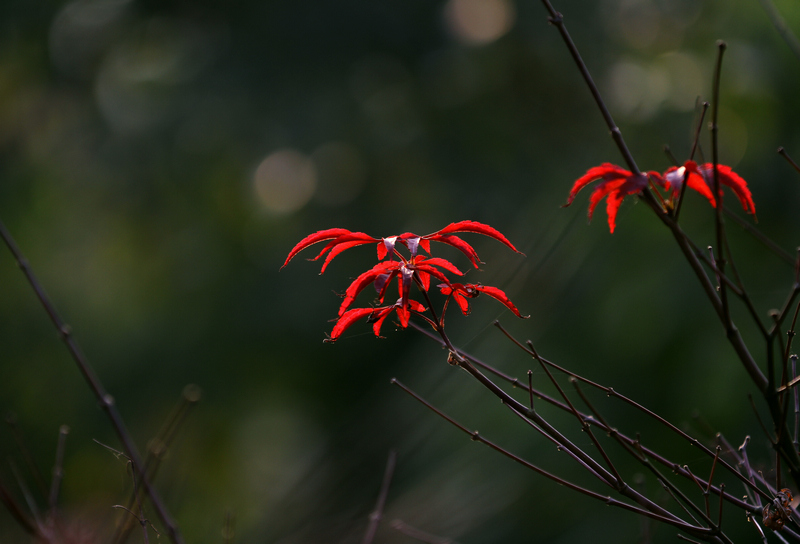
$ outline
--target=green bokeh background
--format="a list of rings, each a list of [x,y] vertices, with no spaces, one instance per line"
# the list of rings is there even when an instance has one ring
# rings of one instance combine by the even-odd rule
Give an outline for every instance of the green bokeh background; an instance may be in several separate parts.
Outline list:
[[[460,372],[446,364],[446,354],[417,332],[384,325],[385,339],[375,339],[365,324],[354,325],[336,345],[322,344],[348,280],[374,262],[373,249],[364,246],[339,256],[324,275],[300,257],[279,271],[289,249],[309,232],[337,226],[382,237],[407,231],[427,233],[464,218],[491,224],[509,237],[526,258],[477,235],[469,236],[486,264],[468,280],[503,287],[530,320],[519,321],[492,300],[478,299],[470,316],[450,315],[451,338],[459,345],[520,379],[530,367],[545,389],[547,377],[490,325],[497,318],[550,359],[643,402],[679,425],[698,413],[736,444],[753,434],[751,458],[769,465],[768,449],[746,397],[753,390],[672,238],[645,206],[626,199],[610,236],[602,204],[588,227],[584,193],[571,208],[561,209],[573,180],[597,163],[622,161],[565,47],[539,3],[506,0],[279,2],[76,0],[71,2],[7,0],[0,4],[0,216],[15,237],[118,405],[141,448],[157,432],[188,383],[204,390],[166,459],[157,483],[189,542],[221,542],[225,517],[234,518],[235,542],[360,542],[390,448],[399,456],[378,542],[412,542],[387,524],[395,519],[459,542],[635,542],[642,531],[641,519],[568,492],[471,441],[388,383],[394,376],[470,427],[563,476],[586,482],[586,475]],[[799,177],[774,151],[780,145],[800,158],[800,63],[774,29],[758,1],[565,0],[556,3],[642,169],[663,171],[671,164],[661,149],[668,143],[680,161],[689,153],[697,97],[709,99],[716,39],[726,39],[720,118],[721,159],[748,180],[758,207],[759,229],[789,251],[798,244]],[[0,408],[13,414],[27,448],[49,480],[60,424],[68,425],[61,506],[66,521],[103,535],[125,514],[110,507],[124,501],[130,484],[124,463],[95,442],[121,447],[7,250],[0,255]],[[738,268],[761,314],[781,305],[792,280],[793,269],[729,222]],[[608,401],[603,412],[629,434],[639,432],[681,462],[707,473],[709,461],[620,404]],[[701,248],[712,243],[713,216],[703,199],[691,194],[681,219]],[[10,430],[2,432],[0,448],[35,488]],[[0,542],[27,542],[27,536],[1,511]],[[775,3],[790,28],[800,31],[800,7],[787,0]],[[759,361],[764,352],[742,306],[734,308]],[[731,533],[756,541],[739,511],[727,516]],[[283,169],[291,189],[277,193],[269,187],[270,168]],[[1,480],[17,492],[13,471],[4,460]],[[675,530],[658,526],[654,541],[673,540]],[[554,421],[577,430],[568,416],[547,413]],[[440,248],[464,270],[464,257]],[[493,13],[508,18],[492,31]],[[709,159],[708,133],[701,142]]]

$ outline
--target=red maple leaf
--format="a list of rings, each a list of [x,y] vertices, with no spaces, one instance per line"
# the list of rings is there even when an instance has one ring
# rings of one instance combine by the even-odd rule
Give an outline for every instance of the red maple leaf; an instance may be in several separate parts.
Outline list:
[[[521,318],[528,318],[531,316],[523,316],[502,290],[498,288],[489,286],[485,286],[478,284],[471,284],[451,283],[438,285],[442,294],[452,296],[459,306],[464,315],[468,315],[470,311],[469,304],[467,299],[477,297],[480,293],[484,293],[493,298],[501,302],[517,316]]]
[[[713,194],[714,177],[713,162],[699,165],[693,161],[686,161],[682,167],[670,167],[663,175],[663,184],[666,190],[671,190],[675,196],[681,191],[684,180],[688,187],[698,192],[709,200],[712,207],[716,207],[716,200]],[[745,180],[733,171],[730,167],[717,164],[717,170],[720,184],[730,187],[739,200],[744,210],[748,213],[755,215],[755,205],[750,191]]]
[[[589,220],[591,220],[595,207],[603,198],[607,198],[607,213],[610,232],[614,232],[616,224],[616,215],[624,197],[633,194],[638,194],[647,187],[649,176],[655,176],[660,179],[659,174],[652,172],[635,174],[616,165],[605,163],[600,166],[594,167],[588,170],[585,175],[576,180],[570,192],[567,203],[561,207],[565,207],[571,205],[579,191],[592,182],[597,180],[601,180],[591,195],[588,213]]]
[[[328,340],[334,341],[355,322],[366,317],[373,325],[373,330],[378,337],[382,324],[390,313],[396,312],[401,326],[407,328],[412,311],[421,314],[426,311],[423,305],[410,297],[414,283],[425,293],[429,290],[432,277],[441,282],[440,287],[457,286],[454,296],[460,306],[467,297],[475,296],[480,292],[484,292],[500,301],[521,317],[520,313],[500,289],[474,284],[452,284],[447,274],[464,275],[453,263],[445,259],[420,255],[419,248],[429,254],[432,241],[451,245],[466,255],[476,268],[481,261],[472,246],[455,234],[476,233],[491,237],[519,253],[515,246],[501,233],[492,227],[475,221],[463,221],[449,224],[444,228],[428,235],[420,236],[410,232],[385,238],[375,238],[363,233],[340,228],[326,229],[307,236],[292,248],[284,263],[283,267],[302,250],[321,242],[328,242],[312,261],[325,256],[321,274],[335,256],[350,248],[369,243],[377,244],[377,256],[380,262],[354,279],[346,291],[338,312],[337,322]],[[399,298],[393,305],[370,308],[351,308],[357,297],[371,283],[378,293],[377,302],[383,304],[389,284],[396,278]],[[433,327],[443,326],[425,317]],[[405,247],[410,255],[404,255],[399,246]]]

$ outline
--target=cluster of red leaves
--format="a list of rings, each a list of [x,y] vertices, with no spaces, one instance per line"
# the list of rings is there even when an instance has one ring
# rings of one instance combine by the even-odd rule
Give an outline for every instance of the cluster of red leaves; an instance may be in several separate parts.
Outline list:
[[[445,243],[463,252],[477,269],[481,261],[473,247],[457,235],[461,233],[475,233],[485,235],[501,242],[516,252],[520,253],[508,239],[493,227],[473,221],[460,221],[428,235],[420,236],[411,232],[384,238],[375,238],[363,233],[340,228],[327,229],[311,234],[302,240],[290,251],[282,268],[301,251],[319,242],[327,242],[318,255],[311,260],[318,260],[325,256],[320,274],[323,273],[335,256],[352,247],[373,243],[377,245],[378,264],[357,277],[346,290],[343,301],[339,309],[337,321],[328,340],[335,341],[353,323],[364,318],[372,324],[375,335],[380,337],[380,330],[385,319],[395,311],[402,327],[407,327],[412,313],[423,314],[426,310],[423,304],[411,298],[413,284],[426,293],[430,288],[432,277],[440,282],[437,286],[442,294],[454,299],[466,316],[469,310],[467,299],[485,293],[501,302],[517,316],[523,317],[503,291],[497,288],[475,284],[452,283],[446,274],[464,276],[462,272],[448,260],[419,254],[420,248],[430,256],[431,242]],[[378,304],[383,304],[389,285],[396,278],[399,297],[393,304],[366,308],[350,308],[358,295],[371,283],[376,288]],[[402,246],[408,250],[409,256],[405,256],[398,249]]]
[[[601,180],[591,195],[588,214],[590,220],[594,209],[603,198],[607,197],[607,211],[609,227],[612,234],[615,228],[617,212],[625,196],[641,193],[651,182],[661,187],[669,194],[672,202],[678,196],[684,183],[708,199],[713,208],[717,205],[712,190],[714,183],[714,169],[711,163],[700,165],[688,160],[682,167],[670,167],[663,175],[653,171],[635,174],[616,165],[606,163],[588,170],[586,174],[575,181],[565,206],[570,206],[578,192],[593,181]],[[744,210],[755,215],[755,206],[745,180],[731,170],[729,166],[717,165],[717,173],[720,184],[730,187],[741,203]]]

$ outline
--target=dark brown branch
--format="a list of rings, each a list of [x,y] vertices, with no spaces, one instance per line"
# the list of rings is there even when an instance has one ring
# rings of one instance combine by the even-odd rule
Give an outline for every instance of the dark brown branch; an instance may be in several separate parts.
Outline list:
[[[115,404],[113,397],[107,392],[73,337],[71,329],[61,318],[33,272],[29,264],[4,224],[0,220],[0,234],[51,320],[77,366],[101,407],[105,411],[135,470],[139,476],[160,520],[167,529],[171,541],[175,544],[183,544],[183,538],[177,525],[168,511],[159,494],[145,473],[144,464],[132,438]]]
[[[660,521],[673,526],[696,537],[713,542],[724,542],[712,530],[702,527],[694,526],[676,517],[667,511],[662,514],[658,514],[585,488],[557,476],[525,460],[480,435],[477,431],[471,431],[431,404],[397,380],[393,378],[390,382],[399,387],[429,409],[472,438],[531,470],[557,483],[572,490],[601,501],[607,505],[621,508],[654,520]],[[517,411],[513,406],[508,405],[517,415],[529,422],[528,415]]]
[[[383,516],[384,509],[390,485],[393,475],[396,462],[396,451],[390,450],[382,482],[375,508],[369,517],[369,523],[361,544],[372,544],[379,523]]]

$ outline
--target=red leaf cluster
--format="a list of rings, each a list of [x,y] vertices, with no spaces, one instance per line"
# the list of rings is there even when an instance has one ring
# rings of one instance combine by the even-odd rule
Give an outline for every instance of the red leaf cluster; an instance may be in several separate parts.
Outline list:
[[[318,260],[325,256],[320,274],[324,271],[335,256],[350,248],[371,243],[376,244],[379,263],[357,277],[347,289],[339,309],[337,321],[327,341],[335,341],[349,327],[358,320],[365,318],[372,324],[375,335],[380,337],[380,329],[385,320],[392,312],[396,312],[401,326],[407,327],[412,313],[423,315],[426,310],[423,304],[411,298],[412,285],[416,284],[423,293],[428,293],[432,277],[443,283],[438,284],[441,293],[455,299],[464,314],[468,313],[467,298],[473,298],[480,293],[485,293],[501,302],[519,317],[523,317],[503,291],[498,288],[473,284],[452,283],[446,274],[464,275],[455,265],[445,259],[420,255],[419,247],[430,256],[431,242],[438,242],[450,245],[463,253],[477,269],[481,261],[473,247],[457,235],[463,233],[475,233],[491,237],[518,253],[516,247],[501,233],[492,227],[475,221],[463,221],[453,223],[438,231],[421,237],[411,232],[384,238],[375,238],[363,233],[340,228],[326,229],[307,236],[291,249],[282,268],[301,251],[319,242],[327,242],[317,256],[309,260]],[[377,291],[377,303],[383,306],[365,308],[350,308],[358,295],[371,283]],[[389,285],[396,278],[398,289],[398,300],[390,305],[383,305]],[[405,256],[399,249],[402,245],[408,250],[409,256]],[[434,323],[430,318],[424,317],[429,323]]]
[[[616,216],[623,199],[628,195],[641,193],[651,181],[672,195],[673,201],[681,191],[683,183],[708,199],[713,208],[717,205],[712,190],[714,183],[714,167],[710,162],[699,166],[693,161],[687,161],[682,167],[670,167],[663,175],[653,171],[635,174],[616,165],[606,163],[590,169],[573,184],[565,207],[571,204],[579,191],[594,181],[600,180],[590,197],[588,216],[591,221],[595,207],[603,198],[607,198],[607,212],[610,231],[614,232],[616,224]],[[745,180],[725,165],[717,165],[717,173],[720,184],[730,187],[741,203],[744,210],[755,215],[755,206],[749,189]]]

